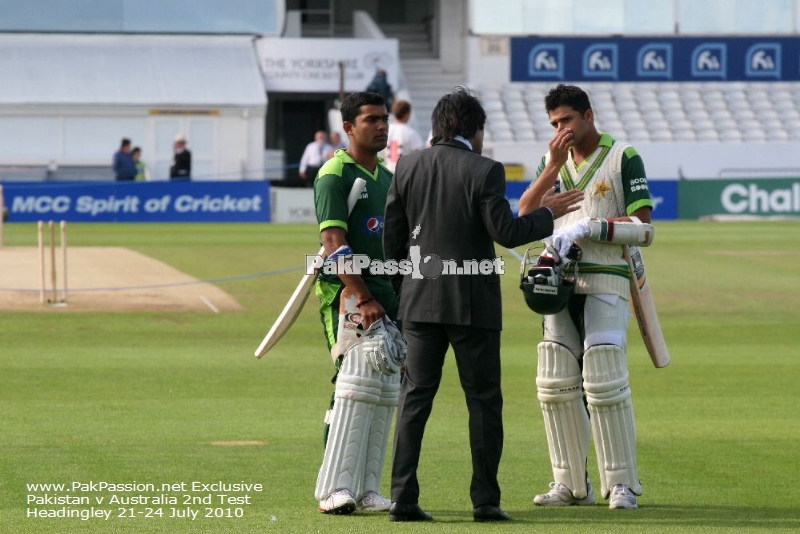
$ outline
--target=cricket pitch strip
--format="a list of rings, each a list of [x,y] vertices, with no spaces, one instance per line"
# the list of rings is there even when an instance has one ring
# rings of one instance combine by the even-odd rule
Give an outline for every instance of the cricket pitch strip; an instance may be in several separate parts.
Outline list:
[[[65,304],[62,293],[64,268],[61,257],[56,258],[57,287],[53,292],[48,275],[45,290],[45,303],[40,301],[41,284],[39,265],[39,252],[35,247],[0,247],[0,312],[9,311],[44,312],[49,311],[121,312],[226,312],[243,310],[236,300],[221,289],[211,284],[202,282],[160,261],[129,249],[120,247],[68,247],[67,283],[68,293]]]

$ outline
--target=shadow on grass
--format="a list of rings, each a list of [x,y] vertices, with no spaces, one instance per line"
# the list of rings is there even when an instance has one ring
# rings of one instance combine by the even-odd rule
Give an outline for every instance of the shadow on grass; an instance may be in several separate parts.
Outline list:
[[[638,510],[609,510],[604,503],[589,507],[545,508],[520,511],[508,511],[515,521],[527,523],[570,525],[585,525],[589,522],[601,525],[610,524],[620,527],[628,525],[634,527],[648,525],[652,527],[702,528],[761,529],[800,529],[800,516],[797,509],[787,508],[750,508],[738,506],[720,506],[698,505],[694,506],[642,505]]]
[[[539,508],[525,510],[505,509],[512,518],[512,522],[499,522],[491,524],[503,525],[511,529],[530,525],[550,526],[555,530],[564,530],[611,527],[617,530],[639,529],[646,528],[655,531],[673,530],[682,531],[697,529],[768,530],[800,530],[800,517],[797,509],[785,508],[747,508],[735,506],[691,506],[645,505],[636,510],[609,510],[604,503],[589,507]],[[434,509],[425,508],[434,518],[433,522],[411,523],[399,523],[408,525],[415,524],[419,531],[427,532],[436,525],[453,525],[473,522],[472,510]]]

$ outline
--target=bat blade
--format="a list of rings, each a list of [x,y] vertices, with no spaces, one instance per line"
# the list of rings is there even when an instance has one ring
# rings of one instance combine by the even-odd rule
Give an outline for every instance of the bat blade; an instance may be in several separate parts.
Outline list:
[[[306,273],[301,280],[280,314],[255,352],[255,357],[260,358],[270,350],[284,335],[292,326],[302,310],[312,287],[317,277],[317,272],[312,273]],[[322,247],[318,254],[323,255],[325,251]]]
[[[254,353],[255,357],[259,359],[278,343],[294,323],[302,310],[312,287],[318,275],[318,271],[314,270],[313,272],[306,272],[280,314]],[[366,181],[362,178],[356,178],[347,199],[348,213],[352,212],[353,208],[361,195],[366,186]],[[327,257],[323,246],[317,254],[323,258]]]
[[[641,253],[637,247],[624,246],[624,256],[631,269],[632,274],[630,282],[631,296],[631,302],[640,332],[647,351],[655,367],[660,368],[666,367],[670,362],[670,356],[665,342],[647,278]]]

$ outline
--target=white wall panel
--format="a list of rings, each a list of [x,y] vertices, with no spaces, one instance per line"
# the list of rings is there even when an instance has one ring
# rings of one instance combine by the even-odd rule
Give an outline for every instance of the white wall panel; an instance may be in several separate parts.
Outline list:
[[[57,117],[15,116],[8,116],[0,118],[0,160],[8,160],[17,162],[21,160],[34,159],[43,162],[61,157],[62,152],[60,119]]]
[[[133,117],[70,117],[63,118],[64,138],[64,151],[60,158],[67,160],[74,159],[106,159],[111,164],[113,153],[117,151],[123,137],[130,139],[133,146],[143,145],[145,135],[145,119]]]

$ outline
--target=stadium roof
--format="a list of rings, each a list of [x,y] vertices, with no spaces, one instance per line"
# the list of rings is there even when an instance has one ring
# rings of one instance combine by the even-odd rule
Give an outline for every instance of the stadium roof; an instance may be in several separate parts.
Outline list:
[[[197,106],[266,106],[266,95],[252,38],[228,36],[189,36],[46,34],[0,34],[0,71],[2,75],[0,86],[0,105],[65,105],[168,106],[186,108]]]

